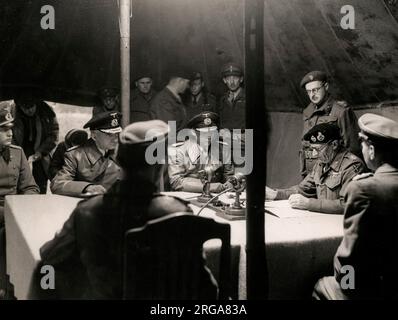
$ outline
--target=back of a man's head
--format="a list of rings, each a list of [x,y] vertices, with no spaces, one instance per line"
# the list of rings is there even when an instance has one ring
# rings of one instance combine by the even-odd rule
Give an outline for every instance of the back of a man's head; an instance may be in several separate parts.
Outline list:
[[[168,124],[160,120],[149,120],[151,121],[136,122],[127,126],[120,134],[119,139],[119,144],[117,152],[117,160],[119,164],[128,176],[135,175],[139,175],[149,168],[162,166],[166,158],[167,142],[167,137],[169,130]]]

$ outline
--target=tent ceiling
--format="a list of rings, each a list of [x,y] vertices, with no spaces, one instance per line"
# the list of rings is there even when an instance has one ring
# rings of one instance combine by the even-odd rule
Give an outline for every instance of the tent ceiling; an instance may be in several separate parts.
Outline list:
[[[283,111],[298,111],[308,103],[298,84],[304,74],[313,69],[322,69],[328,72],[332,80],[332,86],[339,96],[354,104],[361,104],[398,99],[398,15],[397,2],[388,0],[265,0],[265,62],[266,98],[269,109]],[[0,0],[0,39],[1,43],[0,60],[0,82],[2,98],[9,98],[19,87],[30,86],[41,88],[46,99],[56,101],[84,105],[92,105],[95,91],[105,85],[119,85],[119,33],[117,0]],[[223,90],[219,73],[221,64],[233,60],[243,63],[243,0],[132,0],[131,41],[132,78],[145,71],[152,74],[158,88],[162,87],[174,66],[203,72],[211,90],[217,93]],[[340,27],[341,7],[348,4],[354,6],[356,15],[356,30],[344,30]],[[55,8],[55,30],[41,30],[40,25],[40,7],[48,4]]]

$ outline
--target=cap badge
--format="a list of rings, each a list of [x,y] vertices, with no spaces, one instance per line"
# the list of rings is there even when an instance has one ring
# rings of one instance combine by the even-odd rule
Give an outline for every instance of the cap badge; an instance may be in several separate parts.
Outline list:
[[[325,140],[325,136],[320,132],[318,132],[317,138],[319,142],[321,142]]]
[[[312,135],[311,138],[310,138],[313,143],[315,143],[317,141],[316,137]]]
[[[314,78],[314,76],[312,75],[310,75],[309,78],[312,82]]]
[[[9,121],[13,119],[12,115],[10,114],[12,113],[6,113],[5,118],[8,122]]]
[[[207,126],[211,125],[212,121],[210,118],[205,118],[204,120],[204,124]]]
[[[111,126],[115,127],[119,126],[118,118],[117,120],[116,118],[111,121]]]

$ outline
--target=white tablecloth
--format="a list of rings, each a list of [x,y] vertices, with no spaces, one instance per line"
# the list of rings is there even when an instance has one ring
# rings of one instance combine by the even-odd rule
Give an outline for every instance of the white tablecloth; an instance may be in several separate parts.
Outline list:
[[[265,215],[265,237],[269,275],[269,298],[274,299],[292,299],[309,298],[315,281],[321,276],[327,273],[332,273],[332,259],[343,234],[342,216],[337,215],[313,214],[306,216],[298,211],[298,217],[280,218],[269,214]],[[7,271],[15,290],[15,296],[19,299],[36,298],[30,295],[30,286],[34,269],[40,259],[39,250],[44,243],[53,238],[56,231],[61,229],[63,225],[80,199],[54,195],[19,195],[6,197],[5,214],[7,245]],[[233,296],[242,299],[246,299],[246,256],[245,252],[246,232],[246,225],[244,220],[230,222],[231,228],[232,261],[233,279]],[[205,246],[210,266],[213,271],[216,263],[214,258],[217,254],[218,242],[210,241]],[[227,222],[216,215],[210,209],[204,209],[201,215],[213,218],[218,221]],[[280,202],[273,211],[283,210]],[[176,193],[184,198],[190,195],[182,193]]]

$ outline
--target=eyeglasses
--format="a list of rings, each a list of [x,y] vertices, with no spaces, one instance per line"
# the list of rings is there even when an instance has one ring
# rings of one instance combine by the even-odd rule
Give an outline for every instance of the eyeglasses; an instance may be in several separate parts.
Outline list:
[[[307,94],[309,95],[318,93],[323,86],[324,88],[324,82],[320,87],[314,88],[310,90],[306,90]]]

